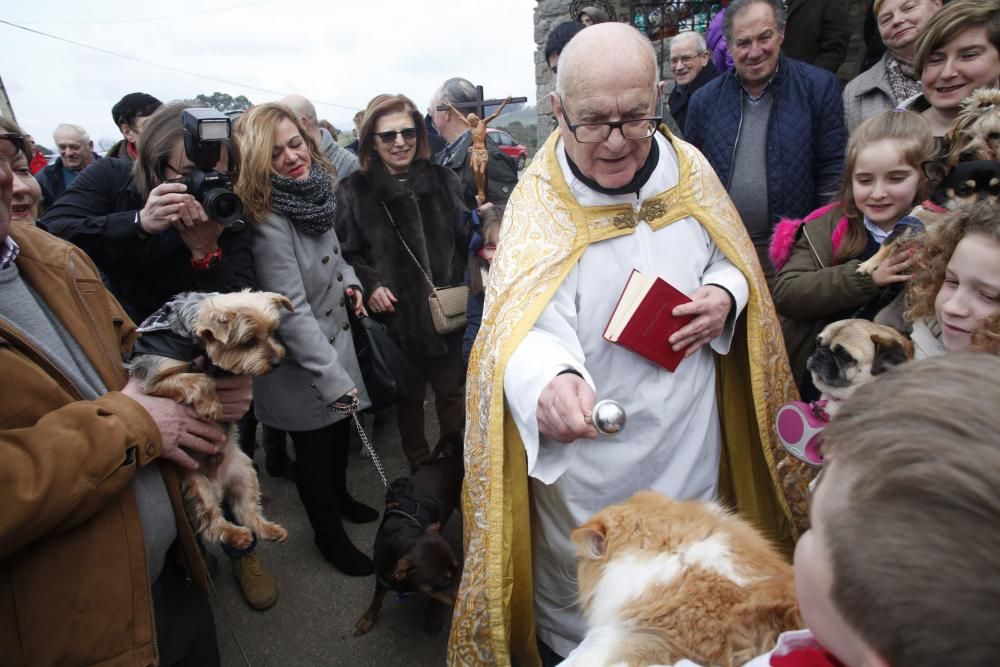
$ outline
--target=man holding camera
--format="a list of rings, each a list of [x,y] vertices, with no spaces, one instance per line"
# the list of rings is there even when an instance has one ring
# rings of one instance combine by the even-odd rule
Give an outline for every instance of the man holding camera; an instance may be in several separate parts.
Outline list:
[[[120,159],[104,159],[82,174],[38,222],[40,227],[84,249],[100,270],[106,283],[133,321],[141,322],[176,294],[187,291],[228,292],[255,287],[250,231],[240,219],[243,205],[232,191],[228,171],[237,167],[240,154],[229,138],[229,119],[211,109],[185,109],[183,103],[171,103],[161,107],[146,120],[134,164]],[[255,609],[267,609],[275,603],[278,593],[276,584],[253,551],[227,552],[247,602]]]

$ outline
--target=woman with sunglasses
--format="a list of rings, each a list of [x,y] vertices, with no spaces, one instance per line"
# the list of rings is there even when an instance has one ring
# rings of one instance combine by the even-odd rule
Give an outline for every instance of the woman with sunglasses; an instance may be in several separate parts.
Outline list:
[[[418,377],[414,390],[397,404],[397,421],[403,448],[412,470],[429,459],[431,452],[425,433],[423,405],[426,381],[432,384],[442,441],[460,444],[464,421],[462,329],[443,335],[436,332],[428,304],[429,278],[437,288],[462,284],[469,239],[459,179],[450,169],[432,164],[423,118],[411,100],[401,95],[379,95],[369,103],[359,131],[359,171],[342,181],[337,193],[337,232],[347,261],[355,268],[365,292],[369,312],[385,323],[401,345]]]
[[[30,169],[31,150],[28,139],[21,131],[17,124],[6,118],[0,117],[0,135],[9,137],[9,145],[15,145],[18,141],[20,146],[15,155],[9,160],[13,175],[13,189],[11,211],[11,220],[19,220],[34,225],[39,215],[41,196],[41,188]]]
[[[295,483],[314,533],[314,541],[325,558],[345,575],[362,576],[373,573],[372,560],[354,546],[344,529],[342,519],[361,524],[378,519],[378,512],[350,497],[346,484],[350,422],[344,408],[369,406],[349,329],[348,310],[364,314],[358,278],[343,256],[334,227],[335,208],[333,171],[314,140],[291,109],[279,103],[266,103],[251,108],[238,121],[237,136],[242,149],[241,176],[237,188],[253,226],[253,251],[260,288],[286,295],[294,308],[284,316],[277,332],[287,352],[280,366],[267,375],[254,380],[254,407],[257,419],[264,425],[290,433],[295,452]]]

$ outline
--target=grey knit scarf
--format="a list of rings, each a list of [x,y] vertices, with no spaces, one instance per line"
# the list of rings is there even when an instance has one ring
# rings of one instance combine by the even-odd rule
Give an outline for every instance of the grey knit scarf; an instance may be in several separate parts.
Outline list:
[[[326,170],[314,163],[307,179],[299,180],[271,174],[272,196],[272,205],[273,209],[288,217],[292,224],[303,233],[315,236],[325,233],[333,226],[336,207],[332,179]]]

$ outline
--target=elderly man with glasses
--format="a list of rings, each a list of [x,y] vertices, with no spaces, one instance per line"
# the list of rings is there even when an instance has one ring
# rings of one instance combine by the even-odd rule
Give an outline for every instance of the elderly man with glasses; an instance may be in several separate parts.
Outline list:
[[[669,97],[668,103],[671,114],[681,128],[685,127],[688,102],[695,91],[716,77],[719,73],[711,59],[704,36],[697,32],[687,31],[679,33],[671,39],[669,50],[669,64],[676,84]]]
[[[483,324],[471,356],[467,386],[466,477],[466,564],[450,644],[450,664],[538,664],[554,664],[574,649],[587,631],[576,600],[574,549],[568,534],[597,511],[647,488],[681,499],[723,499],[776,539],[791,539],[793,516],[804,517],[805,506],[792,506],[772,482],[783,455],[770,437],[775,411],[794,391],[777,321],[750,239],[714,171],[694,148],[660,130],[662,110],[655,55],[648,39],[629,25],[607,22],[581,31],[562,51],[552,106],[560,126],[539,152],[512,195],[488,283]],[[603,338],[605,327],[633,270],[665,280],[692,300],[676,307],[662,305],[644,324],[663,331],[652,345],[685,355],[673,372]],[[622,434],[600,438],[592,423],[596,398],[620,401],[628,416]],[[674,334],[656,320],[690,317]]]

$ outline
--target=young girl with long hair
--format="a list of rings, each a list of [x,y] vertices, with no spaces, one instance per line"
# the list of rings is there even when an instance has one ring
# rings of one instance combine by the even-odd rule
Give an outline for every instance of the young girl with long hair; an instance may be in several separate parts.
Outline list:
[[[912,338],[917,359],[948,352],[958,352],[968,349],[1000,353],[1000,205],[984,203],[954,212],[939,224],[929,229],[913,259],[914,276],[908,288],[906,319],[913,324]]]
[[[934,156],[934,142],[928,123],[914,112],[892,111],[879,114],[862,123],[850,138],[845,157],[845,173],[839,199],[800,220],[783,220],[776,226],[769,252],[777,273],[773,295],[777,311],[782,317],[783,331],[792,369],[806,399],[813,398],[805,364],[814,349],[816,336],[830,322],[852,317],[870,318],[896,294],[896,286],[910,279],[910,261],[907,253],[899,251],[885,261],[870,276],[856,271],[860,263],[874,255],[894,228],[926,194],[927,184],[921,165]]]

